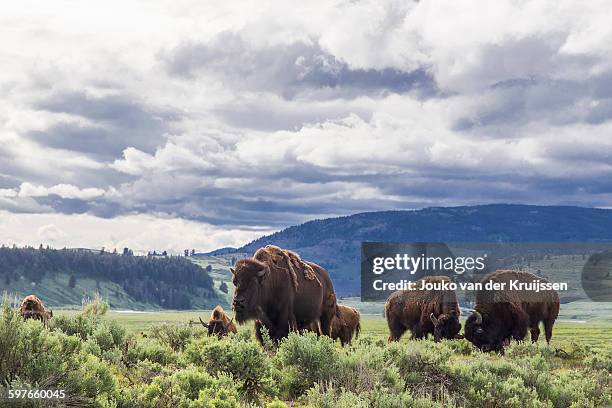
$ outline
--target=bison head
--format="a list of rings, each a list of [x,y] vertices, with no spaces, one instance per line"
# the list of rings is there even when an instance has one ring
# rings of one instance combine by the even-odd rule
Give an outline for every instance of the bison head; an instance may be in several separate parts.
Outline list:
[[[265,264],[254,259],[244,259],[236,262],[235,269],[231,269],[233,276],[233,283],[235,287],[233,302],[233,307],[236,319],[239,323],[243,323],[250,319],[257,318],[257,313],[258,307],[261,307],[262,301],[262,284],[270,272],[269,267]]]
[[[483,319],[482,314],[475,310],[467,319],[465,325],[465,338],[471,342],[482,351],[503,351],[503,339],[500,339],[500,329],[497,323],[489,319]]]
[[[233,319],[226,323],[222,320],[212,320],[206,325],[208,332],[208,336],[216,335],[220,338],[229,334],[229,328],[232,323]]]
[[[443,314],[439,315],[436,319],[435,314],[431,313],[430,318],[434,326],[434,341],[437,342],[443,339],[451,339],[458,338],[461,327],[458,317],[455,313]]]

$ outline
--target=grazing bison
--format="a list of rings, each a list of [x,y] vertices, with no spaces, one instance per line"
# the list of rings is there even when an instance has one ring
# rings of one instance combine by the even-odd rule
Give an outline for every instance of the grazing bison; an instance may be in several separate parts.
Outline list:
[[[555,290],[543,290],[538,292],[531,290],[516,290],[510,286],[511,281],[530,284],[536,281],[548,283],[548,281],[531,273],[507,270],[499,270],[484,277],[482,281],[483,289],[477,292],[475,310],[468,318],[465,324],[465,337],[477,347],[483,351],[496,351],[503,354],[505,345],[513,338],[517,340],[523,340],[526,336],[529,327],[532,341],[537,342],[539,335],[539,323],[543,321],[547,343],[551,340],[553,326],[559,311],[559,296]],[[505,283],[505,289],[499,290],[485,290],[485,283],[488,282]]]
[[[205,323],[200,319],[202,325],[207,328],[209,336],[213,335],[217,335],[219,337],[227,336],[230,332],[237,333],[237,329],[235,324],[233,322],[233,318],[231,319],[219,304],[212,311],[210,319],[208,323]]]
[[[407,329],[411,331],[413,339],[421,339],[432,333],[436,342],[444,338],[450,339],[459,337],[458,334],[461,328],[459,321],[460,312],[455,291],[451,290],[425,290],[415,289],[409,290],[397,291],[390,295],[385,304],[385,314],[390,332],[389,341],[398,341]],[[415,282],[415,288],[420,288],[423,281],[430,283],[441,283],[451,281],[445,276],[429,276]]]
[[[331,335],[331,320],[337,313],[336,298],[332,282],[326,270],[316,264],[304,261],[295,253],[280,249],[274,245],[258,249],[252,258],[238,260],[232,270],[235,289],[233,303],[236,319],[240,324],[252,319],[259,320],[267,329],[271,338],[277,341],[287,336],[291,330],[299,330],[308,328],[312,322],[319,322],[323,334]]]
[[[53,317],[53,311],[45,309],[43,302],[35,295],[27,295],[23,300],[20,306],[20,315],[25,319],[33,319],[42,321],[46,327],[50,318]]]

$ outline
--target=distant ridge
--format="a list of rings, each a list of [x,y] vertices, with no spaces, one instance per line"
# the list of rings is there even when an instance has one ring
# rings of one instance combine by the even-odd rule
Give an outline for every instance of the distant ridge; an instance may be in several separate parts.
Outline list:
[[[361,213],[349,216],[309,221],[260,238],[234,251],[252,253],[258,248],[270,244],[297,251],[303,258],[317,262],[329,270],[339,293],[345,295],[358,293],[360,280],[359,273],[360,241],[402,242],[580,242],[612,241],[612,210],[567,206],[543,206],[512,204],[493,204],[489,205],[449,207],[433,207],[417,210],[386,211]]]
[[[450,207],[430,207],[418,210],[385,211],[360,213],[349,216],[310,221],[255,240],[238,249],[238,252],[251,251],[270,243],[294,248],[312,245],[330,239],[345,239],[375,241],[440,241],[521,242],[538,241],[559,242],[612,240],[612,210],[569,206],[543,206],[512,204],[491,204],[489,205]]]
[[[212,251],[204,253],[198,253],[193,256],[216,256],[234,253],[238,252],[237,248],[231,247],[224,247],[222,248],[216,249]]]

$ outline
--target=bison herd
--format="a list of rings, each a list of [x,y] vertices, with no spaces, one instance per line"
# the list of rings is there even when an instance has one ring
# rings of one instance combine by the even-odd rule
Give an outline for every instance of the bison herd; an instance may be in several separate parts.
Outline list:
[[[232,271],[234,288],[233,306],[236,320],[241,324],[251,320],[255,320],[255,335],[259,342],[263,342],[262,332],[264,327],[272,341],[278,342],[292,331],[308,330],[340,340],[343,345],[350,343],[360,330],[360,316],[358,310],[338,304],[328,271],[318,265],[302,260],[298,254],[270,245],[258,250],[253,257],[237,261]],[[520,341],[525,338],[529,328],[532,342],[537,342],[539,335],[539,324],[543,322],[547,343],[551,340],[553,326],[559,311],[559,296],[553,289],[536,292],[486,289],[476,292],[476,304],[464,327],[464,337],[481,350],[503,352],[506,345],[513,339]],[[391,293],[385,304],[384,310],[390,333],[388,341],[397,341],[406,331],[410,331],[413,339],[422,339],[431,334],[435,340],[464,338],[459,333],[461,329],[459,304],[454,290],[439,291],[433,290],[404,290]],[[511,280],[522,282],[547,281],[528,272],[499,270],[484,277],[481,281],[483,289],[487,287],[486,282],[506,283],[492,287],[508,287]],[[445,276],[429,276],[422,279],[430,283],[442,283],[450,279]]]
[[[264,330],[271,340],[277,343],[291,332],[311,331],[339,340],[343,346],[350,343],[360,332],[360,314],[356,309],[338,304],[332,282],[327,271],[316,264],[302,260],[297,253],[269,245],[256,251],[252,258],[238,260],[231,270],[235,289],[232,304],[236,321],[241,324],[254,319],[255,335],[260,344],[264,343]],[[503,354],[504,348],[513,339],[521,342],[530,330],[532,342],[537,342],[540,333],[539,324],[543,323],[546,341],[550,342],[554,323],[559,313],[559,296],[555,290],[534,291],[489,290],[477,290],[474,310],[465,322],[464,337],[482,351],[495,351]],[[464,338],[459,333],[461,329],[459,304],[454,290],[399,290],[389,296],[383,308],[390,333],[389,341],[397,341],[408,329],[413,339],[422,339],[431,334],[435,340]],[[208,322],[200,321],[210,335],[221,337],[237,332],[236,324],[220,306],[216,306]],[[528,272],[499,270],[484,277],[481,281],[483,288],[487,282],[508,288],[510,281],[526,282],[547,281]],[[46,324],[54,312],[46,309],[38,297],[29,294],[20,305],[20,314],[25,319],[34,318]],[[428,276],[421,279],[429,283],[443,283],[450,280],[445,276]]]

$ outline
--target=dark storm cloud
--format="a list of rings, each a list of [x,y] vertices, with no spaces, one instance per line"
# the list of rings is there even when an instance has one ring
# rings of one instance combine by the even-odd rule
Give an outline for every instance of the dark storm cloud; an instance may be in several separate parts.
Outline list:
[[[229,87],[247,87],[249,90],[275,92],[288,100],[300,94],[318,92],[320,96],[337,97],[351,98],[370,94],[399,93],[414,91],[425,96],[431,96],[438,92],[435,82],[431,75],[421,68],[408,72],[387,68],[379,70],[369,69],[352,69],[344,62],[323,50],[315,41],[311,43],[297,42],[285,45],[279,45],[257,48],[246,42],[239,34],[223,32],[207,43],[188,43],[162,54],[161,58],[165,63],[170,74],[193,79],[203,72],[211,73],[221,78]]]
[[[59,123],[43,131],[39,130],[26,132],[26,136],[42,145],[50,147],[97,155],[103,158],[111,159],[116,157],[120,157],[128,141],[121,143],[120,135],[116,134],[104,128],[83,125],[76,123]]]
[[[57,212],[65,214],[80,214],[88,212],[90,210],[91,206],[89,202],[85,200],[64,198],[54,194],[42,197],[34,197],[35,201],[44,206],[52,208]]]
[[[121,156],[121,152],[127,147],[131,146],[150,153],[155,151],[163,139],[163,135],[168,129],[169,123],[178,117],[175,112],[154,110],[128,96],[116,95],[97,97],[91,96],[81,92],[60,92],[52,95],[34,104],[34,108],[56,113],[64,113],[85,118],[94,124],[93,126],[70,123],[61,123],[43,131],[31,131],[26,135],[42,145],[98,155],[104,158]]]
[[[492,85],[490,91],[485,91],[484,95],[490,97],[491,103],[479,105],[469,116],[462,117],[456,120],[453,126],[454,130],[468,130],[480,127],[497,126],[503,126],[513,129],[535,122],[544,122],[554,126],[562,126],[577,123],[600,124],[612,119],[612,84],[605,81],[610,79],[610,74],[604,76],[580,81],[556,80],[541,78],[519,78],[500,82]]]

